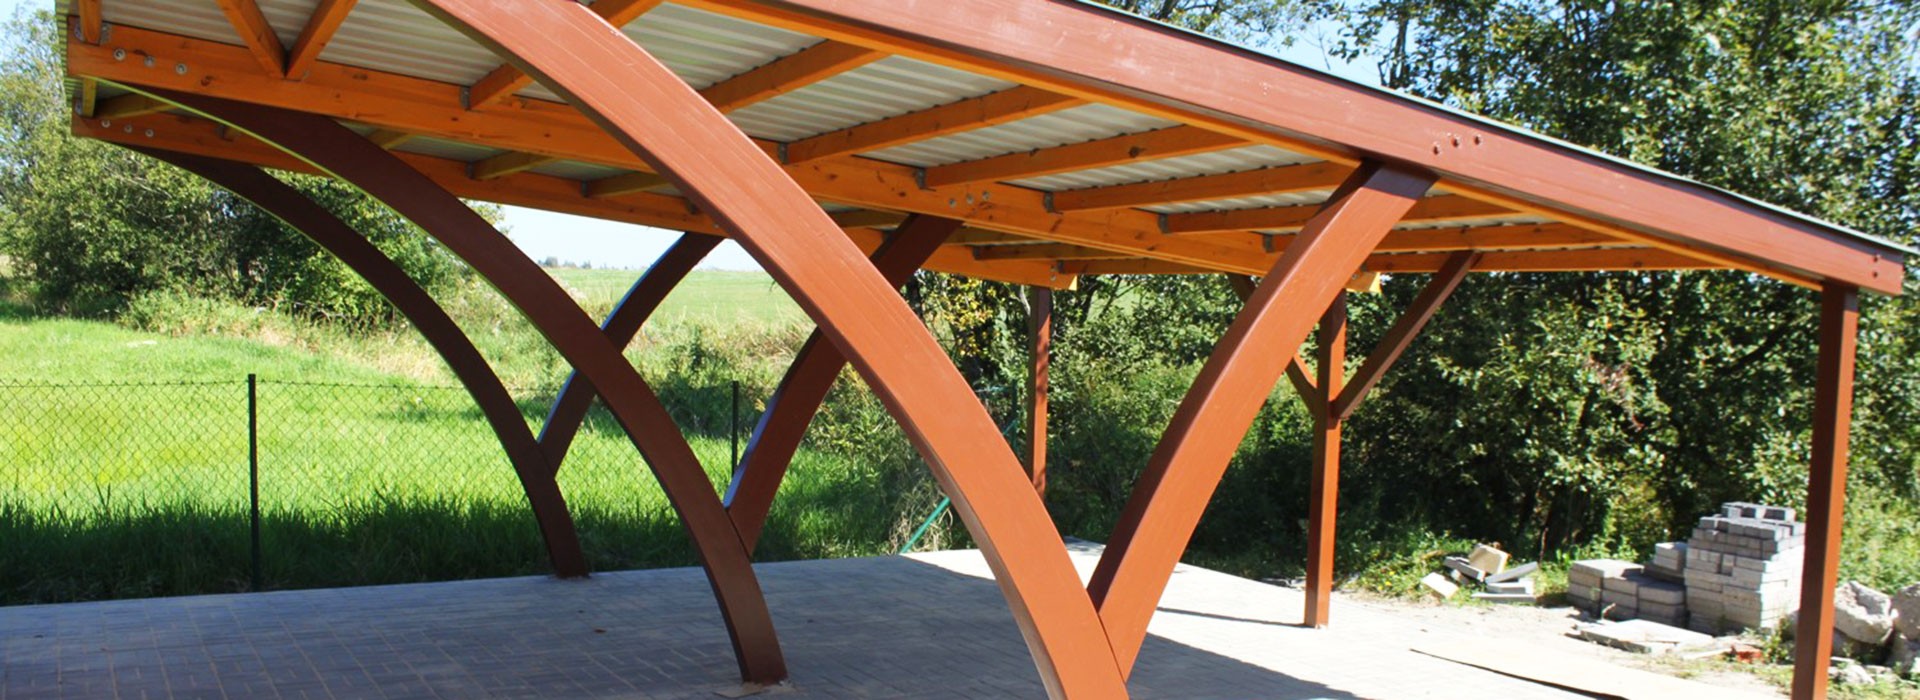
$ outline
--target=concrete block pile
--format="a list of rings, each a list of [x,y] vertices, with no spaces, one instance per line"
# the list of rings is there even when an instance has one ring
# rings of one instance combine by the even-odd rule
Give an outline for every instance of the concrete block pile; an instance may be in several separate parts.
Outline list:
[[[1797,608],[1804,555],[1804,523],[1795,522],[1794,510],[1746,503],[1728,503],[1719,515],[1702,518],[1686,543],[1684,575],[1689,627],[1708,634],[1723,634],[1745,629],[1772,630]]]
[[[1629,562],[1605,559],[1577,561],[1569,570],[1568,594],[1575,606],[1595,616],[1613,620],[1645,620],[1681,628],[1687,624],[1687,592],[1684,586],[1647,575],[1643,566]]]

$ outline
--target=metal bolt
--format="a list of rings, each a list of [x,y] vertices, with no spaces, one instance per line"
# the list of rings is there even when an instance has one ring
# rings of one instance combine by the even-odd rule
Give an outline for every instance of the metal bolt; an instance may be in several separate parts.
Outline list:
[[[113,52],[113,58],[117,61],[123,61],[126,57],[126,51],[122,48],[116,48]]]
[[[1481,145],[1483,141],[1483,137],[1479,134],[1475,134],[1473,137],[1473,141],[1475,145]]]
[[[101,120],[101,128],[111,128],[112,124],[111,120]]]
[[[1436,142],[1432,146],[1432,152],[1436,155],[1442,154],[1442,147],[1440,143]]]
[[[949,208],[956,207],[958,203],[956,199],[949,198]]]
[[[146,56],[143,60],[143,65],[146,67],[151,68],[155,66],[157,62],[154,57],[150,56]]]
[[[970,205],[974,203],[974,198],[972,193],[968,193],[965,197],[965,201]]]
[[[188,72],[188,66],[184,63],[176,63],[175,69],[175,73],[179,75],[186,75]]]
[[[1456,148],[1461,147],[1461,139],[1457,136],[1450,136],[1452,146]]]
[[[984,202],[990,200],[990,192],[982,192],[980,196],[981,201]]]
[[[133,133],[133,125],[130,124],[123,127],[123,133],[129,134]]]
[[[154,129],[146,129],[143,134],[148,138],[152,138],[155,134]]]

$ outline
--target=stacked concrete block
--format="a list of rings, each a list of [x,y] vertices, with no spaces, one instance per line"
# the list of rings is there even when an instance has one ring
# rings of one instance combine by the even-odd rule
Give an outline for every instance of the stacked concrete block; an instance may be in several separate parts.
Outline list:
[[[1746,629],[1771,630],[1797,608],[1804,553],[1804,524],[1795,522],[1793,509],[1729,502],[1720,515],[1701,518],[1686,546],[1685,561],[1686,600],[1692,629],[1713,635]]]
[[[1600,559],[1573,562],[1568,573],[1568,595],[1574,606],[1597,616],[1602,614],[1608,604],[1606,592],[1609,588],[1607,582],[1616,581],[1612,588],[1618,590],[1621,586],[1619,582],[1630,574],[1637,575],[1643,570],[1640,565],[1620,560]],[[1612,597],[1616,603],[1622,598],[1617,591]]]
[[[1682,541],[1656,544],[1653,558],[1645,567],[1645,573],[1655,579],[1675,583],[1684,583],[1687,544]]]

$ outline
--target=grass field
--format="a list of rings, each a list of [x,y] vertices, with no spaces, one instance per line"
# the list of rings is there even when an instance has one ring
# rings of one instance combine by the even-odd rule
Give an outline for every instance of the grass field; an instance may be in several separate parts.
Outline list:
[[[248,585],[248,451],[246,374],[256,373],[265,588],[366,584],[535,573],[546,568],[539,538],[508,462],[469,398],[437,369],[389,357],[423,351],[414,339],[354,338],[276,321],[225,330],[249,337],[143,332],[114,323],[37,317],[16,306],[0,306],[0,406],[0,542],[0,604],[244,590]],[[671,364],[673,378],[656,383],[719,491],[731,472],[724,380],[739,371],[737,361],[687,349],[681,341],[789,344],[806,330],[804,319],[762,275],[699,272],[655,316],[649,359]],[[798,455],[758,553],[764,559],[852,556],[890,552],[937,498],[911,457],[868,459],[810,445]],[[595,570],[695,564],[672,510],[622,431],[596,408],[559,477]],[[559,276],[589,305],[611,305],[636,273],[563,269]],[[530,425],[537,430],[560,374],[544,366],[502,369],[502,375],[547,379],[515,390]],[[754,371],[739,428],[747,430],[774,374]],[[499,349],[526,342],[507,332],[480,342],[508,361],[525,358]],[[223,309],[205,316],[244,316],[248,310]],[[831,442],[837,428],[826,420],[821,439]],[[842,425],[868,435],[883,428]]]

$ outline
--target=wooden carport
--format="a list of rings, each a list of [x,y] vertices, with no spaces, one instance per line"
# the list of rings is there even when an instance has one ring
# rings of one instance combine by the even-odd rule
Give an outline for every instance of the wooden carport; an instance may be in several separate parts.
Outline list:
[[[264,207],[351,263],[423,329],[490,416],[512,408],[440,310],[330,217],[253,166],[336,176],[383,200],[460,256],[524,313],[576,370],[538,437],[494,420],[541,524],[557,574],[586,573],[554,475],[590,398],[601,395],[669,494],[703,560],[747,681],[778,682],[787,668],[751,565],[751,551],[793,449],[840,367],[851,363],[906,430],[985,553],[1054,697],[1121,698],[1151,614],[1226,465],[1273,386],[1286,374],[1316,415],[1307,622],[1327,624],[1341,424],[1464,276],[1472,272],[1718,269],[1743,271],[1822,290],[1807,569],[1794,697],[1824,697],[1859,290],[1899,293],[1906,249],[1751,200],[1387,91],[1372,89],[1185,32],[1071,0],[597,0],[63,0],[76,133],[133,147],[201,174]],[[1187,394],[1133,494],[1089,584],[1076,577],[1034,486],[1044,481],[1044,446],[1024,469],[942,351],[894,290],[917,268],[1054,289],[1099,274],[1233,274],[1247,302]],[[780,387],[727,494],[715,494],[658,398],[619,353],[652,308],[721,236],[738,240],[819,325]],[[460,197],[677,229],[687,234],[599,326]],[[1344,369],[1344,289],[1371,273],[1432,274],[1427,289],[1351,377]],[[1293,352],[1318,327],[1318,358]]]

